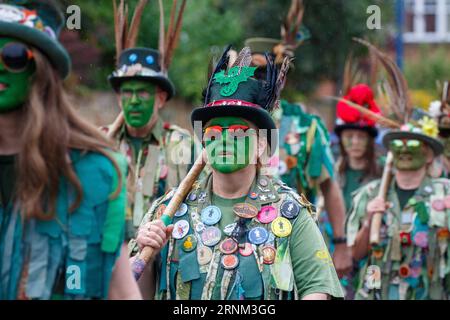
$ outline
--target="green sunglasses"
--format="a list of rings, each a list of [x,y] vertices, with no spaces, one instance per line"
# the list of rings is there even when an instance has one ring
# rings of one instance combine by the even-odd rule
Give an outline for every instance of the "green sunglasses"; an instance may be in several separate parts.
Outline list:
[[[419,148],[422,144],[422,142],[418,140],[405,140],[395,139],[390,142],[390,147],[394,150],[400,150],[404,147],[405,147],[409,149],[415,149]]]

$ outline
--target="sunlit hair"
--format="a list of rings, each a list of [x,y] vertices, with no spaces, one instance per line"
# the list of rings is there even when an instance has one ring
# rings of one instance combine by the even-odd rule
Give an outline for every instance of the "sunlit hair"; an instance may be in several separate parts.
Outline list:
[[[65,177],[75,192],[76,196],[74,202],[70,204],[70,212],[74,210],[80,205],[83,195],[83,191],[80,183],[70,162],[69,149],[77,149],[84,152],[91,151],[101,153],[111,160],[119,176],[119,186],[122,178],[117,164],[107,152],[106,148],[113,149],[113,144],[95,127],[79,117],[73,108],[63,87],[63,81],[46,57],[37,50],[32,49],[36,68],[29,94],[29,97],[21,112],[21,141],[23,141],[16,165],[17,174],[16,201],[24,218],[34,217],[43,220],[51,220],[55,215],[56,201],[58,194],[61,178]],[[120,191],[120,187],[111,196],[115,198]]]

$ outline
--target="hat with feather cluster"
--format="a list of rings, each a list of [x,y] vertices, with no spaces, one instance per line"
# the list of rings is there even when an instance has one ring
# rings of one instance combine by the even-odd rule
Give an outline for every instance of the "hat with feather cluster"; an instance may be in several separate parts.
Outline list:
[[[230,63],[230,53],[231,45],[225,51],[214,70],[210,79],[207,87],[204,92],[204,103],[202,107],[194,109],[191,115],[192,126],[197,121],[202,121],[202,127],[206,125],[209,120],[219,117],[238,117],[243,118],[255,124],[258,128],[267,130],[267,138],[272,154],[276,149],[278,137],[275,123],[271,115],[275,108],[279,107],[279,97],[284,84],[286,75],[289,68],[289,60],[287,57],[279,70],[275,65],[272,57],[267,56],[267,70],[265,79],[258,79],[254,76],[258,67],[254,67],[250,66],[252,61],[251,50],[247,47],[243,48],[234,62]]]
[[[173,1],[171,13],[171,18],[167,33],[164,29],[164,9],[162,1],[159,2],[160,8],[160,25],[159,46],[158,50],[149,48],[140,47],[136,47],[136,43],[144,9],[149,0],[139,0],[130,23],[128,21],[128,8],[125,0],[120,0],[119,4],[114,0],[115,35],[116,41],[116,48],[117,68],[108,79],[114,90],[119,92],[121,84],[125,81],[134,80],[141,80],[155,84],[168,93],[167,101],[175,95],[175,88],[168,76],[168,70],[176,47],[178,42],[182,24],[182,19],[187,0],[182,1],[175,19],[175,13],[177,9],[177,1]]]
[[[381,114],[378,114],[356,103],[346,101],[348,105],[356,109],[381,125],[390,129],[383,137],[383,143],[386,148],[389,148],[390,142],[395,139],[415,139],[423,142],[431,148],[436,156],[440,155],[444,149],[443,145],[438,139],[439,129],[436,121],[425,112],[414,108],[409,97],[409,92],[407,81],[396,63],[386,54],[381,51],[374,45],[362,39],[353,39],[356,41],[368,47],[370,52],[381,64],[386,72],[386,79],[379,88],[380,98],[383,102],[380,104]]]

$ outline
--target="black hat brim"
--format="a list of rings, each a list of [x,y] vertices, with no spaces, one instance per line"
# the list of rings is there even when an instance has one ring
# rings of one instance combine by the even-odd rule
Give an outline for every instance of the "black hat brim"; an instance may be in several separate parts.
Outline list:
[[[57,39],[53,39],[48,35],[43,32],[30,27],[15,23],[0,21],[0,35],[14,38],[20,40],[29,45],[38,49],[47,56],[53,66],[64,80],[69,74],[71,70],[71,59],[66,49],[60,43]]]
[[[215,106],[213,107],[201,107],[194,109],[191,115],[191,123],[194,129],[194,122],[198,121],[202,121],[202,128],[209,121],[214,118],[223,117],[237,117],[245,119],[252,123],[260,129],[267,129],[267,140],[270,147],[270,152],[272,156],[275,153],[278,142],[278,131],[274,121],[268,112],[262,109],[254,107],[238,106]]]
[[[172,82],[167,77],[161,76],[126,76],[120,77],[114,76],[110,76],[108,79],[111,85],[116,92],[119,92],[121,84],[126,81],[136,80],[145,81],[153,84],[158,86],[168,94],[167,100],[170,100],[175,94],[175,88]]]
[[[360,130],[366,132],[371,136],[375,138],[376,137],[378,136],[378,131],[376,127],[362,126],[360,126],[356,124],[344,124],[340,125],[336,125],[334,130],[337,135],[340,136],[343,130],[349,129]]]
[[[425,143],[430,146],[436,157],[443,153],[444,147],[442,143],[438,140],[423,134],[419,133],[403,131],[390,131],[384,135],[383,140],[383,144],[387,150],[389,148],[389,144],[392,140],[397,139],[414,139],[419,140]]]

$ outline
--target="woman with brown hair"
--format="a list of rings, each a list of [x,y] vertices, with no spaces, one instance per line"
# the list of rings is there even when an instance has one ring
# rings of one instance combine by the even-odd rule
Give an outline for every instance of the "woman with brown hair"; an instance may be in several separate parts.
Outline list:
[[[123,158],[112,151],[111,144],[97,129],[79,118],[70,104],[63,88],[63,80],[69,74],[71,61],[66,51],[56,38],[62,26],[63,18],[55,6],[47,2],[30,0],[22,2],[22,6],[0,4],[0,256],[0,299],[70,299],[141,298],[129,267],[126,248],[123,244],[126,193],[123,176],[126,172],[126,164]]]
[[[350,106],[344,101],[340,101],[337,106],[337,119],[335,129],[335,133],[339,136],[340,154],[337,164],[338,179],[343,192],[347,212],[350,209],[352,194],[355,190],[379,176],[379,169],[376,161],[375,152],[375,139],[378,134],[378,130],[375,126],[375,122],[355,109]],[[376,114],[381,112],[375,101],[372,89],[367,84],[357,84],[351,88],[344,99],[365,107]]]

